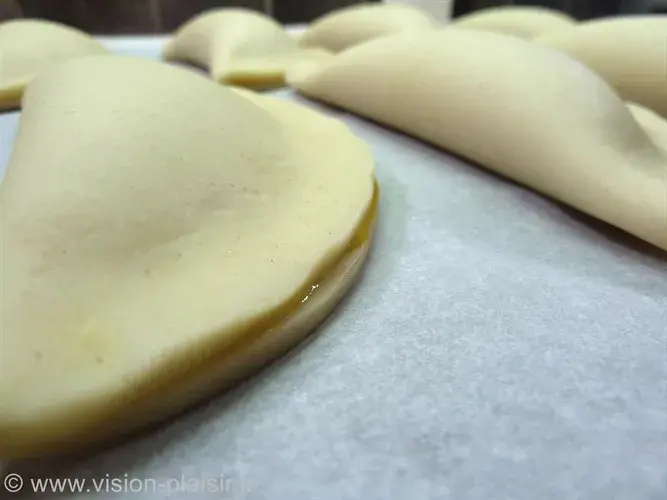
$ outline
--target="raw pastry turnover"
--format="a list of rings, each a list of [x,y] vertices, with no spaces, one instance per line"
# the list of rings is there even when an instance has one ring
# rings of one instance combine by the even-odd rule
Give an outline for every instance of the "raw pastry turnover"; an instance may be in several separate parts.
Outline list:
[[[655,145],[664,136],[664,121],[637,108],[633,112],[605,81],[579,62],[561,53],[515,37],[491,33],[446,28],[430,34],[396,36],[369,42],[340,54],[319,69],[289,76],[291,84],[302,93],[395,128],[473,161],[622,229],[667,251],[667,159],[662,148]],[[633,113],[640,113],[639,122],[633,118]]]
[[[107,49],[92,37],[81,31],[55,22],[32,19],[20,19],[0,22],[0,110],[19,107],[25,86],[42,71],[71,58],[88,55],[106,53]]]
[[[221,83],[238,86],[264,88],[284,85],[284,74],[294,65],[306,65],[330,56],[330,52],[320,49],[313,50],[300,47],[295,39],[287,33],[281,25],[267,15],[243,8],[222,8],[202,12],[182,25],[163,49],[163,58],[168,61],[178,61],[192,64],[207,69],[213,79]]]
[[[451,26],[493,32],[510,35],[526,39],[531,39],[546,33],[576,25],[576,20],[562,12],[542,7],[502,6],[478,10],[460,17],[451,22]]]
[[[407,32],[420,32],[438,27],[442,24],[428,13],[410,5],[400,4],[371,4],[367,5],[354,5],[332,11],[315,20],[301,36],[298,41],[302,46],[323,48],[335,53],[359,44],[379,37]]]
[[[63,453],[75,447],[93,445],[170,416],[256,370],[300,341],[332,311],[358,275],[370,246],[378,196],[370,148],[339,121],[290,102],[222,87],[196,72],[152,61],[122,56],[94,56],[69,61],[38,76],[27,88],[19,133],[0,192],[2,236],[0,240],[0,276],[2,348],[0,352],[0,459]]]
[[[649,15],[612,18],[585,22],[568,29],[552,32],[537,38],[536,42],[562,51],[582,62],[612,85],[623,99],[640,104],[653,110],[667,119],[667,15]]]

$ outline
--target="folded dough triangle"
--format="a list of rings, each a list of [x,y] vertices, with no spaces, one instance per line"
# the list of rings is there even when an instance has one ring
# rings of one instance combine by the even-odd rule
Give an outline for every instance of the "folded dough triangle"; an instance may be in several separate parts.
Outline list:
[[[318,70],[288,76],[292,85],[302,93],[393,127],[485,166],[667,250],[667,159],[651,140],[660,140],[661,134],[647,135],[624,103],[608,84],[579,62],[558,52],[514,37],[468,30],[446,28],[431,34],[398,36],[369,42],[340,54]]]
[[[551,32],[537,38],[536,42],[562,51],[582,62],[612,85],[623,99],[641,104],[667,118],[667,15],[647,15],[622,17],[596,20],[585,22],[568,29]]]
[[[400,4],[370,4],[354,5],[334,10],[314,20],[303,34],[299,38],[300,45],[307,47],[316,47],[323,48],[335,53],[376,38],[407,32],[420,32],[442,26],[440,22],[427,12],[413,6]]]
[[[491,7],[478,10],[462,16],[452,21],[451,26],[500,33],[526,39],[531,39],[549,32],[556,31],[576,25],[576,20],[561,11],[542,7],[508,5],[510,6]]]
[[[289,35],[281,25],[266,15],[244,8],[220,8],[201,13],[184,23],[165,46],[163,50],[164,60],[186,62],[208,69],[212,78],[221,83],[252,87],[268,87],[284,85],[284,74],[294,65],[306,64],[331,56],[327,51],[301,48],[293,37]]]
[[[0,22],[0,110],[19,107],[24,88],[38,74],[52,66],[71,58],[95,54],[108,53],[107,49],[92,37],[81,31],[55,22],[32,19],[21,19]]]
[[[0,292],[1,296],[0,459],[54,453],[104,440],[169,416],[248,373],[295,344],[332,310],[359,272],[370,243],[376,199],[372,157],[368,147],[338,121],[289,102],[259,95],[248,98],[190,71],[151,61],[120,56],[82,58],[65,63],[35,79],[28,88],[18,137],[0,192]]]

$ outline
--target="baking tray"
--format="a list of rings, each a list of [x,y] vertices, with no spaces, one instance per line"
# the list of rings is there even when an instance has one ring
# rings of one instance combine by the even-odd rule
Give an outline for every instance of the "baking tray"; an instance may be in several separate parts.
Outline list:
[[[380,215],[375,244],[362,280],[336,312],[309,340],[241,386],[150,432],[94,456],[72,461],[31,461],[0,465],[0,473],[23,475],[25,487],[19,498],[34,496],[30,479],[77,478],[79,485],[64,485],[58,498],[188,498],[372,500],[438,499],[467,500],[654,500],[667,498],[667,255],[604,224],[424,144],[341,112],[310,104],[340,118],[373,147],[381,192]],[[160,41],[122,39],[106,41],[120,52],[157,58]],[[0,116],[0,164],[6,163],[18,119],[17,113]],[[288,99],[299,99],[286,90],[276,94]]]

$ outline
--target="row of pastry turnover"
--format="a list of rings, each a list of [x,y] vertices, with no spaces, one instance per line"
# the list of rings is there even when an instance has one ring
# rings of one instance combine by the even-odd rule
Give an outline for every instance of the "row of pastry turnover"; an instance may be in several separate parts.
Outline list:
[[[617,227],[663,249],[667,249],[667,79],[667,15],[616,17],[579,23],[565,14],[542,8],[505,7],[482,10],[443,24],[415,7],[398,4],[352,6],[335,11],[312,23],[303,34],[291,38],[280,26],[263,16],[227,10],[205,13],[186,23],[165,47],[164,58],[206,66],[212,78],[223,83],[253,87],[286,84],[302,94],[371,119],[459,155]]]
[[[0,191],[3,236],[0,240],[1,347],[0,352],[0,459],[39,456],[97,444],[167,418],[258,368],[302,339],[334,309],[359,273],[370,247],[379,194],[370,148],[338,121],[289,101],[236,88],[287,84],[307,97],[329,103],[458,154],[667,250],[667,101],[664,76],[666,19],[660,16],[576,23],[563,15],[536,9],[488,10],[442,26],[410,6],[361,6],[331,13],[294,38],[268,17],[239,8],[206,12],[187,22],[166,44],[163,58],[207,67],[211,77],[161,62],[110,54],[93,38],[65,26],[30,19],[0,24],[0,104],[23,108],[19,131]]]
[[[254,87],[284,85],[287,74],[305,67],[320,66],[334,55],[369,41],[401,34],[414,36],[454,28],[509,35],[562,51],[582,62],[613,86],[623,99],[645,106],[665,117],[667,113],[667,99],[664,94],[665,37],[667,17],[662,15],[605,18],[580,23],[561,12],[539,7],[502,7],[482,9],[444,24],[415,6],[398,3],[357,5],[336,10],[312,22],[303,33],[292,35],[272,18],[257,12],[241,8],[221,8],[203,12],[184,23],[170,38],[163,49],[164,60],[185,62],[207,69],[213,79],[223,83]],[[101,44],[83,32],[52,22],[27,19],[1,22],[3,72],[0,82],[0,109],[18,106],[23,88],[39,71],[58,61],[77,56],[108,52]]]
[[[286,84],[311,99],[319,100],[396,129],[465,158],[615,226],[665,250],[667,245],[667,15],[620,17],[578,22],[562,13],[542,8],[505,7],[482,10],[443,24],[415,7],[398,4],[350,6],[322,17],[297,38],[281,37],[292,49],[278,48],[276,33],[266,35],[278,53],[238,48],[237,57],[231,52],[233,31],[230,13],[204,14],[184,25],[166,46],[165,57],[206,66],[214,79],[222,82],[244,86]],[[240,30],[249,35],[261,30]]]
[[[609,18],[578,23],[564,15],[541,9],[507,7],[478,12],[434,29],[411,30],[380,37],[346,48],[325,60],[292,67],[286,76],[288,84],[301,94],[373,120],[458,155],[623,230],[667,251],[667,38],[667,15],[653,15]],[[317,41],[316,25],[303,38]],[[329,33],[322,36],[326,46],[333,47]],[[345,34],[342,24],[337,33]]]

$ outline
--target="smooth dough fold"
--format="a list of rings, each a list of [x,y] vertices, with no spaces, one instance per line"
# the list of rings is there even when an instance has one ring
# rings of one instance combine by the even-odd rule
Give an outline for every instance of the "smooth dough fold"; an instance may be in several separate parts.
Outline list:
[[[667,159],[667,121],[652,110],[636,103],[627,103],[627,107],[637,122],[642,128],[658,149],[660,149]]]
[[[100,442],[165,418],[246,375],[294,345],[327,316],[349,288],[361,268],[370,244],[377,197],[370,149],[337,120],[277,98],[235,92],[193,72],[152,61],[118,56],[82,58],[67,62],[39,76],[28,87],[17,140],[0,192],[0,267],[2,348],[0,352],[0,459],[58,453]]]
[[[667,15],[621,17],[589,21],[568,29],[552,32],[536,38],[535,42],[564,52],[582,62],[612,85],[623,99],[635,102],[651,109],[667,119]]]
[[[92,37],[81,31],[55,22],[32,19],[21,19],[0,22],[0,110],[20,107],[21,98],[26,85],[41,72],[65,60],[77,57],[110,52],[105,47]]]
[[[292,85],[302,93],[390,126],[462,156],[622,229],[667,251],[667,161],[660,148],[652,142],[661,140],[664,124],[657,116],[638,111],[659,132],[648,135],[633,117],[633,113],[607,83],[579,62],[563,54],[511,36],[447,28],[432,34],[398,36],[370,42],[339,55],[318,70],[290,77]]]
[[[313,21],[306,31],[299,37],[299,42],[302,46],[321,48],[336,53],[351,47],[376,38],[407,32],[420,32],[440,27],[441,23],[434,17],[419,8],[404,4],[371,4],[369,5],[354,5],[334,10]]]
[[[283,85],[285,73],[294,66],[308,65],[331,56],[329,52],[322,49],[308,49],[300,47],[296,40],[277,22],[264,14],[243,8],[222,8],[206,11],[192,18],[182,25],[163,49],[163,58],[168,61],[179,61],[193,64],[208,70],[212,78],[221,83],[252,87],[270,87]]]
[[[531,39],[549,32],[556,31],[576,25],[576,20],[561,11],[540,7],[516,6],[501,6],[481,9],[452,20],[451,26],[499,33],[514,36],[525,39]]]

